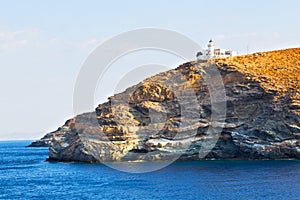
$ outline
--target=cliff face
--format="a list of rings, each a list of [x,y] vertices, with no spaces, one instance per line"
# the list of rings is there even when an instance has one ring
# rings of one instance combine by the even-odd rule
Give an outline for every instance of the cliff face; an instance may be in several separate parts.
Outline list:
[[[279,51],[267,52],[216,60],[208,62],[195,61],[184,64],[175,69],[151,77],[119,94],[109,98],[108,102],[99,105],[94,112],[79,115],[67,121],[65,125],[36,142],[31,146],[49,145],[49,160],[68,161],[82,161],[89,162],[108,161],[165,160],[178,158],[182,160],[213,159],[277,159],[300,158],[300,49],[288,49]],[[212,123],[212,115],[215,111],[211,103],[211,95],[204,77],[210,69],[210,64],[216,64],[226,91],[226,117],[224,122],[215,126],[224,127],[219,136],[208,130]],[[206,152],[205,157],[199,157],[199,152],[202,147],[211,145],[215,146],[210,151]],[[218,142],[214,143],[214,138]]]

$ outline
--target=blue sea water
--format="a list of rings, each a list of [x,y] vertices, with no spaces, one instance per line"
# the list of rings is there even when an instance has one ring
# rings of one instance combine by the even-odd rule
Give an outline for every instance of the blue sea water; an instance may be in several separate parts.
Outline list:
[[[117,171],[101,164],[44,162],[48,155],[48,148],[25,148],[31,141],[12,141],[10,142],[0,142],[0,199],[109,199],[254,199],[258,200],[263,199],[300,199],[300,161],[209,161],[177,162],[161,170],[149,173],[139,174],[131,174]]]

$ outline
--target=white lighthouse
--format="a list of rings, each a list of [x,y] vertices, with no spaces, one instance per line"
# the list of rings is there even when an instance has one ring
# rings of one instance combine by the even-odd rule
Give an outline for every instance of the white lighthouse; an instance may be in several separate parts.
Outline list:
[[[235,56],[237,55],[236,51],[229,50],[217,48],[215,48],[213,40],[210,40],[208,44],[208,49],[203,52],[198,52],[197,55],[196,54],[198,60],[205,60],[217,58],[223,58]]]
[[[208,55],[208,58],[213,58],[214,56],[214,50],[215,50],[214,46],[214,42],[211,40],[213,39],[211,39],[208,44],[207,55],[208,53],[207,57]]]

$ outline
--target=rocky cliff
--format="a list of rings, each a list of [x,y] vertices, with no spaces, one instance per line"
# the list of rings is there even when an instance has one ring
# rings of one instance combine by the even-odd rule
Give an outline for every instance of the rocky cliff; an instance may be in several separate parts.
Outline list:
[[[81,114],[69,120],[57,130],[48,134],[39,141],[34,142],[31,146],[49,145],[49,160],[94,162],[107,161],[167,160],[172,159],[190,160],[207,159],[300,159],[300,48],[268,52],[208,61],[195,61],[184,64],[175,69],[151,77],[119,94],[113,96],[105,103],[99,105],[94,112]],[[217,108],[213,106],[212,93],[220,94],[217,87],[213,92],[205,77],[209,74],[212,66],[217,66],[226,97],[216,102]],[[213,114],[220,116],[217,107],[221,104],[225,105],[224,110],[227,118],[213,122]],[[210,80],[215,78],[209,76]],[[217,82],[217,77],[213,82]]]

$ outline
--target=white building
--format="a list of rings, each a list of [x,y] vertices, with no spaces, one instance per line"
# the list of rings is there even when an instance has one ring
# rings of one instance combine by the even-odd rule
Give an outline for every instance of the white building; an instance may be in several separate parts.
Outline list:
[[[218,58],[223,58],[228,57],[235,56],[237,55],[236,51],[229,50],[217,48],[214,47],[214,42],[211,40],[210,40],[208,45],[208,49],[203,52],[198,52],[197,55],[196,54],[198,60],[204,60]]]

